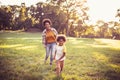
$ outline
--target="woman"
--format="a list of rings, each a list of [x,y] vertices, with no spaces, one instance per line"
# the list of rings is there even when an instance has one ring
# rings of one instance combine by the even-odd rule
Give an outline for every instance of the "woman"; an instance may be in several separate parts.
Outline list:
[[[53,58],[55,53],[56,41],[56,37],[58,33],[55,29],[51,27],[52,25],[51,20],[49,19],[44,19],[43,22],[42,22],[45,28],[42,33],[42,42],[44,46],[46,49],[46,53],[45,62],[44,60],[45,64],[50,54],[50,65],[52,65]]]

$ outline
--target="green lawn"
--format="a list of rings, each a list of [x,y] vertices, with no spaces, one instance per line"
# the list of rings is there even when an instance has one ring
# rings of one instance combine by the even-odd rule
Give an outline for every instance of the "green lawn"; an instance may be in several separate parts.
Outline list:
[[[45,49],[44,48],[41,43],[41,34],[39,33],[34,33],[14,32],[0,32],[0,80],[120,80],[120,40],[104,39],[92,39],[80,38],[76,38],[68,37],[67,40],[66,44],[67,48],[67,51],[65,63],[64,70],[61,77],[60,78],[56,77],[56,75],[54,71],[55,66],[55,62],[52,67],[51,69],[49,65],[49,61],[48,59],[48,64],[44,64]]]

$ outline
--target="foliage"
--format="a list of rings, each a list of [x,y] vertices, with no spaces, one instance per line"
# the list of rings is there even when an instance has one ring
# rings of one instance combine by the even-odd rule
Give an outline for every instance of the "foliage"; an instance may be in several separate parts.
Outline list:
[[[37,3],[36,6],[32,5],[30,7],[26,7],[25,4],[21,4],[21,6],[15,5],[1,6],[0,9],[0,30],[15,30],[30,31],[31,29],[36,28],[41,31],[45,30],[44,29],[44,27],[42,24],[42,20],[45,18],[49,18],[51,19],[53,23],[52,27],[56,28],[56,30],[60,33],[62,33],[68,36],[78,37],[97,38],[107,38],[120,39],[120,23],[118,22],[111,21],[109,22],[105,22],[101,20],[98,20],[94,26],[94,24],[90,24],[90,25],[86,22],[89,22],[89,16],[88,11],[89,13],[89,7],[87,4],[87,0],[47,0],[46,3],[40,2]],[[119,17],[120,10],[118,8],[116,17],[120,18]]]
[[[11,16],[12,18],[11,12],[7,9],[9,8],[0,8],[0,30],[10,29],[11,23],[10,25],[11,21]]]

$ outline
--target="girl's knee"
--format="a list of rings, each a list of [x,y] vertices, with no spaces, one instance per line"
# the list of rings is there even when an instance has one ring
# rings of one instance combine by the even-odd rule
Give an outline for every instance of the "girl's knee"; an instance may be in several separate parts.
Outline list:
[[[58,69],[60,69],[60,66],[58,65],[55,67]]]
[[[60,70],[61,66],[60,68],[60,65],[57,65],[56,68],[58,70]]]

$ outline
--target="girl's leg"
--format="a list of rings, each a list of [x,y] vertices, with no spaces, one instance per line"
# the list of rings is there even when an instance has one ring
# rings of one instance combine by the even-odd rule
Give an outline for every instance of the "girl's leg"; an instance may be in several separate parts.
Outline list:
[[[61,67],[60,73],[63,69],[64,65],[64,60],[62,61],[60,61],[60,69]]]
[[[60,65],[60,61],[57,61],[56,64],[56,72],[57,76],[60,76],[60,69],[61,71]]]

